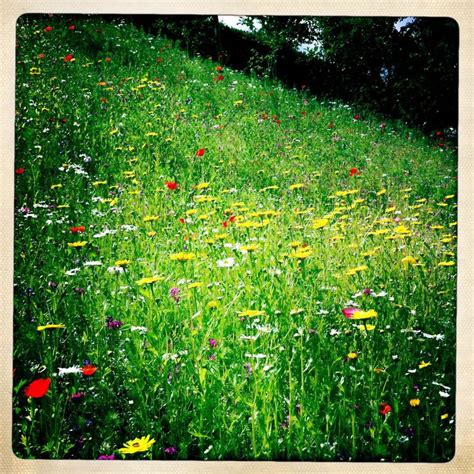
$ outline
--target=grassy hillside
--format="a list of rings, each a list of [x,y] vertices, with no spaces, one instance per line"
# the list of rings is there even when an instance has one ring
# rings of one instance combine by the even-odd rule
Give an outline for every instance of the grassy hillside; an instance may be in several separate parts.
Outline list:
[[[145,35],[130,25],[87,19],[21,17],[18,26],[15,223],[14,402],[13,452],[26,458],[97,458],[102,455],[138,459],[218,459],[447,461],[454,453],[456,178],[456,157],[450,149],[403,126],[338,103],[323,103],[270,82],[244,76],[205,58],[192,60],[167,41]],[[128,440],[132,447],[119,452]]]

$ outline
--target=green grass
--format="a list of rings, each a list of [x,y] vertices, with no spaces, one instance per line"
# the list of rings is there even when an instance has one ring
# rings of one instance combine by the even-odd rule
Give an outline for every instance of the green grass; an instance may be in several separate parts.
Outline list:
[[[15,176],[15,253],[13,451],[22,458],[96,458],[102,454],[135,459],[196,459],[448,461],[454,453],[456,267],[438,264],[456,261],[456,157],[453,151],[405,126],[338,103],[322,102],[273,82],[245,76],[204,58],[191,59],[168,41],[147,35],[132,26],[83,17],[75,21],[76,31],[70,31],[64,17],[43,19],[29,15],[18,20],[16,167],[26,171]],[[117,451],[125,442],[148,435],[156,441],[147,452],[123,455]],[[50,390],[41,398],[26,397],[24,390],[34,379],[51,377]],[[378,313],[366,323],[344,318],[341,310],[351,305]],[[59,368],[82,367],[88,361],[98,368],[91,377],[78,373],[59,375]],[[194,259],[182,262],[169,258],[179,252],[194,253]],[[123,273],[112,273],[116,260],[130,260]],[[64,324],[65,328],[37,331],[38,325]],[[216,262],[233,257],[234,266],[222,269]],[[140,278],[160,276],[156,283],[137,285]],[[107,328],[107,317],[124,323],[118,328]],[[257,316],[240,316],[246,309],[263,311]],[[389,414],[379,414],[381,402],[391,405]],[[84,233],[72,234],[72,226],[85,226]],[[164,182],[177,182],[178,189],[168,189]],[[179,297],[170,296],[170,288],[179,288]],[[256,245],[256,251],[241,251],[247,245]],[[85,240],[83,248],[67,246]],[[401,261],[411,255],[416,265]],[[325,218],[320,229],[312,223]],[[350,177],[351,167],[361,172]],[[75,61],[63,61],[71,53]]]

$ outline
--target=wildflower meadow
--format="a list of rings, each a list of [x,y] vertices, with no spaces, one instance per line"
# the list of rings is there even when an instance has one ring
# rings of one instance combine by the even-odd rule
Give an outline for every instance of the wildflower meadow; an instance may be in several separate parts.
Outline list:
[[[17,23],[13,404],[13,452],[26,459],[382,461],[446,462],[454,456],[455,413],[457,154],[441,130],[429,135],[358,107],[315,97],[268,79],[231,70],[215,58],[191,57],[170,40],[149,34],[126,21],[84,17],[25,15]]]

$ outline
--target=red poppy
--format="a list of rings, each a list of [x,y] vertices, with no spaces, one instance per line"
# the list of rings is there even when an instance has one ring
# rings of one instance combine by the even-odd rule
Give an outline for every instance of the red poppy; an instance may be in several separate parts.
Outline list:
[[[85,376],[91,376],[96,372],[97,368],[96,366],[89,364],[82,367],[82,374]]]
[[[360,173],[360,171],[356,168],[351,168],[349,171],[349,176],[359,175]]]
[[[74,58],[72,54],[68,54],[64,57],[63,61],[64,59],[64,62],[69,62],[73,60]]]
[[[221,72],[223,70],[222,66],[218,65],[218,67],[217,65],[215,69],[217,72]]]
[[[196,152],[196,156],[200,157],[204,155],[205,151],[205,150],[206,149],[202,148],[200,149]]]
[[[71,227],[70,230],[73,234],[80,233],[84,232],[85,228],[84,226],[73,226],[75,227]]]
[[[330,122],[328,126],[331,130],[332,129],[334,128],[334,123],[332,122]]]
[[[60,121],[61,123],[65,124],[67,121],[67,119],[65,118],[61,118]]]
[[[392,409],[390,405],[387,403],[383,402],[380,404],[379,413],[382,415],[386,416]]]
[[[46,394],[48,390],[50,385],[51,380],[48,376],[48,378],[44,378],[38,379],[29,384],[25,389],[24,392],[27,397],[37,398],[41,398]]]
[[[222,224],[223,227],[226,228],[228,227],[228,222],[226,221],[225,220]]]
[[[105,58],[105,62],[110,62],[111,60],[111,58],[107,57]]]
[[[46,26],[44,29],[45,32],[49,32],[53,30],[53,27],[49,26]]]
[[[177,189],[178,188],[178,184],[175,182],[165,182],[165,185],[168,189],[173,190]]]
[[[185,219],[183,218],[179,218],[179,222],[182,222],[180,223],[185,224]]]
[[[230,216],[229,219],[230,222],[234,222],[236,219],[236,217],[234,216]]]
[[[360,119],[360,115],[358,114],[354,115],[354,120],[359,120]]]
[[[44,53],[40,53],[39,55],[38,53],[38,58],[40,59],[44,59],[45,58],[45,54]]]
[[[68,29],[68,30],[73,31],[77,28],[76,27],[75,25],[70,25]]]
[[[215,80],[213,81],[221,81],[225,78],[224,77],[223,75],[219,75],[213,79]]]
[[[15,172],[17,175],[21,175],[24,174],[25,170],[24,168],[19,168],[15,170]]]

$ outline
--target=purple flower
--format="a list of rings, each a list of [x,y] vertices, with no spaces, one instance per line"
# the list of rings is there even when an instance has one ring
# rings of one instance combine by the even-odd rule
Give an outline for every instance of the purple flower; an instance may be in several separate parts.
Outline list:
[[[164,449],[165,454],[170,455],[170,456],[176,453],[177,451],[177,449],[173,446],[172,446]]]
[[[101,455],[96,459],[99,460],[115,460],[115,455],[113,454],[109,455]]]
[[[74,290],[76,293],[82,296],[85,292],[86,291],[82,288],[78,287],[77,286]]]
[[[363,290],[363,294],[367,296],[370,295],[371,295],[372,291],[370,288],[366,288]]]
[[[180,292],[179,288],[175,287],[172,287],[169,291],[169,293],[170,297],[174,299],[177,302],[181,301],[179,296]]]
[[[246,365],[244,366],[249,374],[250,374],[253,372],[252,365],[250,363],[246,363],[248,364],[244,364]]]
[[[107,327],[110,329],[116,329],[122,326],[123,324],[124,323],[118,320],[114,320],[111,316],[108,316],[106,322]]]
[[[71,395],[71,400],[75,402],[80,401],[80,400],[85,394],[81,392],[78,392]]]
[[[214,348],[215,347],[217,346],[217,342],[214,338],[210,338],[212,339],[209,339],[209,343],[210,347]]]

